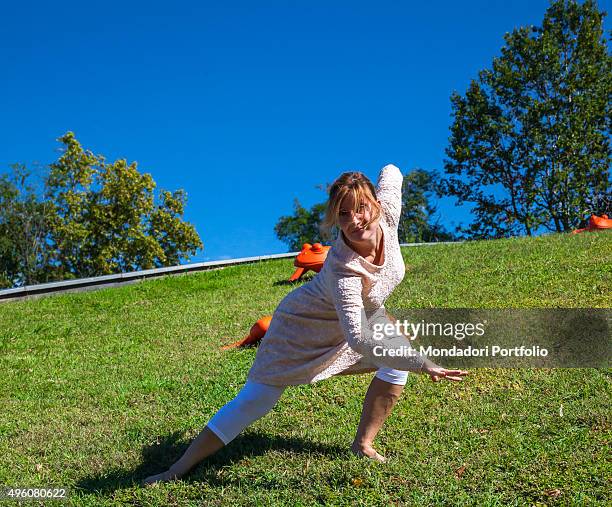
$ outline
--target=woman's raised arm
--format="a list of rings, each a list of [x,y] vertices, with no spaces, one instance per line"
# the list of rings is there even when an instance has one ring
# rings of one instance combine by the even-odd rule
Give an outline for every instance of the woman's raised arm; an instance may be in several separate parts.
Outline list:
[[[391,225],[398,226],[401,211],[402,199],[402,192],[403,176],[399,168],[392,164],[388,164],[381,169],[376,188],[377,199],[380,201]]]

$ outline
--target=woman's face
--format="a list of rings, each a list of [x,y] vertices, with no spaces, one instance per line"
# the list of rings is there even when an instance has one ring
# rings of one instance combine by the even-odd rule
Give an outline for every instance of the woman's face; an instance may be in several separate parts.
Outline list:
[[[379,227],[379,220],[375,221],[365,228],[362,226],[369,221],[371,216],[370,204],[366,202],[361,203],[357,212],[354,212],[355,204],[353,195],[349,193],[341,202],[338,219],[340,228],[349,241],[357,243],[362,243],[376,240],[378,225]]]

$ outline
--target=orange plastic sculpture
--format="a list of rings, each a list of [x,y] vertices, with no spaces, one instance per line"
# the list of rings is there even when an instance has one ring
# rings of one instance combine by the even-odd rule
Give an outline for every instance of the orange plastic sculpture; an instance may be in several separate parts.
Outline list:
[[[328,252],[331,247],[321,245],[321,243],[316,243],[312,245],[308,243],[303,244],[301,252],[297,256],[294,262],[294,265],[297,269],[289,279],[289,281],[294,281],[300,278],[305,273],[310,270],[314,271],[318,273],[322,268]]]
[[[600,230],[607,229],[612,229],[612,219],[608,219],[608,215],[605,214],[600,217],[596,215],[591,215],[588,226],[585,228],[577,229],[572,231],[572,234],[580,233],[586,231]]]
[[[264,336],[268,329],[272,318],[271,316],[265,316],[255,322],[255,324],[251,327],[249,334],[246,337],[231,344],[221,347],[221,350],[226,350],[237,347],[241,346],[250,345],[257,343]]]

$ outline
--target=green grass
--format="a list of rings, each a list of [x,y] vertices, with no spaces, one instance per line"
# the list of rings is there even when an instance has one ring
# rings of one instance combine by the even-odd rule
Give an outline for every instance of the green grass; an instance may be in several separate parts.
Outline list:
[[[377,448],[391,460],[384,465],[352,457],[347,450],[356,430],[364,394],[373,374],[337,377],[316,384],[288,388],[274,410],[179,482],[141,489],[137,482],[172,465],[213,414],[239,391],[254,357],[255,349],[219,351],[219,345],[241,338],[257,318],[270,313],[293,286],[282,282],[292,273],[292,260],[280,260],[148,281],[133,286],[0,304],[0,485],[36,487],[52,485],[70,487],[70,505],[202,505],[285,504],[384,505],[388,504],[459,505],[605,504],[611,493],[610,440],[610,371],[590,369],[524,370],[477,369],[461,384],[433,383],[423,376],[411,375],[402,398],[377,438]],[[388,301],[388,307],[611,307],[612,233],[602,232],[407,248],[403,252],[408,269],[405,279]]]

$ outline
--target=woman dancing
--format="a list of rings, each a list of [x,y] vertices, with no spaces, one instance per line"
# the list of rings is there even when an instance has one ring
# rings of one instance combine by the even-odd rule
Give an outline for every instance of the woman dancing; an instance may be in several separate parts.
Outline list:
[[[460,370],[446,370],[418,354],[394,356],[374,353],[381,345],[389,347],[399,339],[404,347],[410,344],[404,336],[376,343],[362,329],[362,315],[371,315],[384,310],[384,302],[404,277],[405,268],[400,249],[397,232],[401,207],[402,173],[393,165],[387,165],[381,171],[376,189],[366,176],[358,172],[345,172],[331,185],[324,224],[329,228],[336,226],[340,232],[319,274],[287,295],[275,310],[269,329],[262,340],[244,386],[238,394],[215,414],[178,461],[166,471],[146,478],[144,485],[180,479],[200,462],[226,445],[248,426],[271,410],[287,386],[313,383],[336,375],[353,374],[377,371],[365,396],[361,417],[351,449],[354,454],[382,462],[386,460],[373,448],[373,441],[401,394],[410,371],[428,374],[434,382],[443,379],[460,382],[467,372]]]

